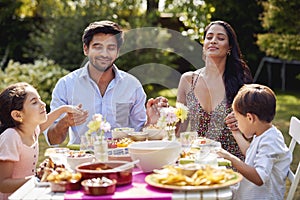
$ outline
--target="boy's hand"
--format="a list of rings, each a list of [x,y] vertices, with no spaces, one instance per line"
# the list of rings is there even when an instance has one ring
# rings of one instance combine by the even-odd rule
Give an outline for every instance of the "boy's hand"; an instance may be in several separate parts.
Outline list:
[[[223,158],[230,160],[229,158],[231,157],[231,154],[227,151],[221,148],[216,150],[217,155]]]

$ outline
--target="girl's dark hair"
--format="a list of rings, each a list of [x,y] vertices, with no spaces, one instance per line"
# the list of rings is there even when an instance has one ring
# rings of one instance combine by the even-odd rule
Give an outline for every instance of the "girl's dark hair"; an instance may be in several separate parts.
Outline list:
[[[116,23],[111,21],[106,20],[104,21],[97,21],[89,24],[89,25],[84,31],[82,38],[82,42],[87,46],[89,46],[90,43],[93,38],[94,35],[99,33],[110,34],[114,35],[116,38],[118,47],[119,49],[122,45],[124,40],[123,35],[123,33],[120,26]]]
[[[1,92],[0,97],[0,134],[2,133],[8,128],[18,127],[20,123],[20,122],[16,121],[12,118],[11,113],[14,109],[15,110],[21,111],[23,108],[23,106],[27,96],[26,88],[32,86],[27,83],[23,82],[18,82],[20,83],[16,83],[9,86]]]
[[[218,25],[223,26],[225,30],[229,39],[230,53],[227,57],[225,69],[223,76],[223,82],[224,80],[227,102],[230,106],[231,105],[235,96],[242,85],[253,82],[253,80],[250,69],[249,68],[244,60],[238,43],[236,34],[232,27],[226,22],[222,21],[214,21],[207,25],[204,32],[204,39],[205,39],[207,32],[212,25]]]
[[[257,84],[245,84],[239,91],[234,99],[233,104],[234,110],[241,114],[241,115],[246,116],[247,113],[255,114],[260,120],[270,123],[274,118],[276,110],[276,97],[274,93],[269,87]]]

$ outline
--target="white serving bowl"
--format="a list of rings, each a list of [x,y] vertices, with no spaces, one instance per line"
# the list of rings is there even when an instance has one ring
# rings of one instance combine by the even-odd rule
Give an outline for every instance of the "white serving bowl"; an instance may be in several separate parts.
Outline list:
[[[69,166],[72,170],[75,170],[76,166],[80,165],[84,163],[89,163],[95,161],[95,158],[93,154],[89,154],[87,153],[81,154],[77,152],[74,151],[73,153],[67,156],[67,162]]]
[[[46,157],[50,157],[53,162],[58,165],[62,165],[66,166],[67,162],[67,155],[69,154],[70,150],[68,148],[58,147],[54,147],[52,148],[47,148],[44,154]]]
[[[134,132],[134,128],[124,127],[122,128],[114,128],[112,131],[112,138],[117,139],[128,137],[128,133]]]
[[[148,140],[161,140],[165,137],[166,133],[166,131],[162,129],[154,128],[145,128],[144,127],[143,132],[148,133]]]
[[[179,157],[181,152],[181,145],[179,142],[175,141],[157,140],[153,140],[155,141],[150,141],[136,142],[132,143],[128,146],[128,150],[131,157],[133,161],[136,160],[140,160],[140,161],[137,165],[142,171],[147,172],[151,172],[155,169],[159,169],[166,165],[170,164],[174,164]]]

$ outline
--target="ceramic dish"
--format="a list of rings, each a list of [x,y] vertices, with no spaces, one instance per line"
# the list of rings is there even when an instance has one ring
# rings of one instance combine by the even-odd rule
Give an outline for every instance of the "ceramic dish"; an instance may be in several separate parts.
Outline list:
[[[82,181],[81,185],[83,186],[85,194],[90,195],[96,196],[101,195],[113,194],[114,193],[116,189],[116,185],[117,181],[113,179],[113,180],[103,177],[101,178],[97,178],[89,179]]]
[[[37,187],[49,187],[50,186],[50,182],[42,181],[37,177],[34,177],[34,182]]]
[[[165,165],[174,164],[177,160],[180,155],[181,149],[181,145],[180,143],[175,141],[154,140],[152,141],[147,141],[137,142],[133,143],[128,146],[129,153],[133,161],[136,160],[140,160],[140,162],[136,165],[144,172],[152,172],[153,169],[158,169],[164,166]]]
[[[122,127],[124,128],[114,128],[112,132],[112,138],[115,139],[119,139],[128,137],[128,133],[130,133],[134,131],[134,129],[132,128],[126,127]]]
[[[64,192],[66,191],[66,187],[67,181],[63,181],[59,182],[50,182],[50,187],[52,192]]]
[[[149,133],[148,134],[148,140],[162,140],[166,135],[166,131],[162,129],[154,128],[147,128],[149,127],[145,128],[144,127],[143,132]]]
[[[62,192],[76,190],[80,190],[81,186],[80,181],[70,181],[72,182],[66,181],[63,181],[59,182],[49,182],[50,186],[52,192]]]
[[[91,162],[95,160],[95,158],[93,154],[91,154],[85,153],[81,151],[70,151],[67,157],[67,162],[69,166],[72,170],[75,170],[76,166],[80,165],[81,164]]]
[[[148,133],[144,132],[130,132],[132,133],[128,133],[129,138],[130,138],[134,141],[145,141],[147,139],[148,135]]]
[[[88,179],[105,177],[111,179],[111,180],[115,179],[117,181],[117,185],[121,185],[130,184],[132,181],[132,170],[134,166],[134,164],[129,168],[125,170],[119,171],[114,170],[114,168],[118,167],[127,163],[129,163],[126,161],[109,161],[105,162],[100,162],[85,164],[80,165],[76,167],[76,171],[82,174],[82,180]]]
[[[150,185],[159,188],[175,190],[185,190],[183,191],[192,190],[207,190],[218,189],[231,186],[241,181],[243,177],[242,176],[242,175],[236,172],[234,172],[235,174],[235,178],[220,184],[207,185],[191,186],[183,186],[173,185],[169,185],[158,183],[155,177],[155,174],[151,174],[146,176],[145,181]]]

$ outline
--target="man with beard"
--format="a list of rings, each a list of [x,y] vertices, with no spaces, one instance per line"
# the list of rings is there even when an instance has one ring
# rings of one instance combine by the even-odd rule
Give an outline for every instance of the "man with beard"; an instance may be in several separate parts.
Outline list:
[[[92,118],[93,114],[100,113],[109,122],[112,128],[123,127],[131,127],[139,132],[145,125],[152,124],[158,118],[157,113],[158,106],[168,106],[167,98],[160,97],[153,99],[149,99],[145,108],[146,99],[146,95],[140,82],[133,76],[128,73],[118,69],[114,63],[118,56],[120,48],[123,43],[123,33],[118,24],[110,21],[98,21],[90,24],[84,31],[82,38],[84,55],[88,57],[88,61],[82,68],[78,69],[63,77],[57,83],[52,94],[52,100],[50,106],[52,110],[62,105],[74,105],[84,110],[83,114],[67,114],[54,123],[45,134],[47,142],[52,145],[57,144],[61,144],[66,138],[69,132],[69,144],[79,144],[81,135],[84,135],[88,129],[87,124]],[[111,138],[111,133],[105,133],[107,138]]]

